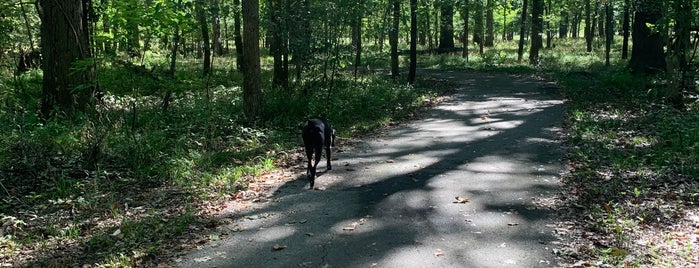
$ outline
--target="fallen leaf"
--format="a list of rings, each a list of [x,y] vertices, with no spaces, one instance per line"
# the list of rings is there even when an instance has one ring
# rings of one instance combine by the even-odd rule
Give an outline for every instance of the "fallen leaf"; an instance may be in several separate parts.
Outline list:
[[[212,258],[208,256],[204,256],[206,257],[196,258],[193,260],[196,262],[207,262],[211,260],[212,260]]]
[[[120,235],[121,233],[121,231],[122,230],[118,229],[112,233],[111,236],[115,236],[115,237]]]
[[[456,200],[455,204],[456,203],[466,203],[470,201],[469,198],[456,196],[455,198]]]
[[[287,248],[287,246],[286,245],[276,244],[271,248],[275,251],[277,251]]]
[[[358,222],[354,222],[348,226],[345,227],[341,230],[348,231],[354,231],[359,224]]]
[[[508,223],[508,226],[515,226],[519,225],[519,223]]]
[[[434,256],[439,257],[444,256],[444,254],[442,250],[441,249],[437,249],[434,253]]]
[[[484,115],[479,118],[484,121],[485,121],[489,118],[488,117]]]
[[[385,163],[394,163],[394,160],[390,159],[385,161],[387,162]]]

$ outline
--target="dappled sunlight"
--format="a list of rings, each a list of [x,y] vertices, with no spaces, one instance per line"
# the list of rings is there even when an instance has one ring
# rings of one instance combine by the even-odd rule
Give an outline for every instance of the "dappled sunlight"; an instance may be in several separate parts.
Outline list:
[[[457,71],[450,74],[456,77],[469,77],[456,96],[430,110],[427,117],[384,130],[382,135],[370,136],[351,148],[342,148],[334,153],[333,170],[325,171],[324,163],[319,166],[322,171],[316,181],[317,190],[309,191],[305,173],[298,172],[298,179],[281,186],[270,199],[276,201],[260,203],[236,216],[236,222],[246,230],[235,234],[237,241],[253,240],[263,235],[262,245],[256,245],[258,253],[235,254],[237,264],[253,263],[263,265],[259,259],[260,253],[282,256],[273,262],[276,266],[341,265],[349,267],[377,266],[381,267],[478,266],[528,266],[554,260],[544,245],[553,239],[545,224],[550,218],[550,214],[535,203],[538,198],[550,194],[555,187],[560,169],[555,126],[561,122],[562,102],[553,100],[550,95],[536,93],[544,83],[525,79],[506,80],[507,76],[488,74],[485,82],[476,74],[465,74]],[[230,244],[226,246],[229,252],[238,252],[245,244]],[[469,83],[490,84],[487,90],[475,88]],[[280,235],[274,239],[266,232],[278,229]],[[347,250],[362,259],[348,258]],[[285,249],[273,250],[276,245],[283,245]],[[255,217],[269,214],[266,219]],[[508,83],[521,83],[515,87]],[[195,253],[191,257],[203,255]]]

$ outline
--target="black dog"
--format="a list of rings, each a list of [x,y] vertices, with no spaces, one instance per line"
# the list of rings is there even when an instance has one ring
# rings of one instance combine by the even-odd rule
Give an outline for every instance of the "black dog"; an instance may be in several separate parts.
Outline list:
[[[313,189],[316,175],[316,170],[317,166],[320,161],[323,147],[325,146],[327,163],[327,170],[331,170],[331,152],[330,147],[334,145],[335,135],[335,131],[326,119],[314,118],[306,121],[302,128],[302,136],[308,161],[307,170],[307,176],[310,182],[310,188]],[[311,163],[315,152],[315,160],[314,164]]]

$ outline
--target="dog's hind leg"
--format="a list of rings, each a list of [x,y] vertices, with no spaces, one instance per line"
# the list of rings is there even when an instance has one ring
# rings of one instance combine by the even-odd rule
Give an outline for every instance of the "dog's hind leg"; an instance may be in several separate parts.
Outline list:
[[[316,147],[315,150],[315,160],[313,165],[311,168],[310,184],[310,188],[313,189],[316,176],[317,172],[317,166],[319,163],[321,159],[322,151],[322,147]],[[309,166],[310,164],[310,156],[309,158]]]

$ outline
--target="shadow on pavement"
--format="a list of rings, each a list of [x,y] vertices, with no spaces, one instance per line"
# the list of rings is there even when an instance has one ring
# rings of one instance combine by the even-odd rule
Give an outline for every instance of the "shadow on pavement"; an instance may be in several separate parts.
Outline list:
[[[511,267],[541,267],[556,266],[555,256],[551,254],[552,229],[546,225],[552,221],[553,213],[541,204],[557,190],[562,154],[555,134],[563,119],[563,104],[554,85],[530,77],[496,74],[437,71],[424,71],[427,75],[456,81],[461,87],[451,99],[435,107],[422,119],[396,127],[340,153],[332,171],[325,172],[315,182],[325,190],[309,191],[304,169],[297,172],[299,179],[281,185],[268,202],[257,204],[254,209],[230,215],[233,223],[226,227],[231,236],[210,243],[179,258],[177,264],[184,267]]]

